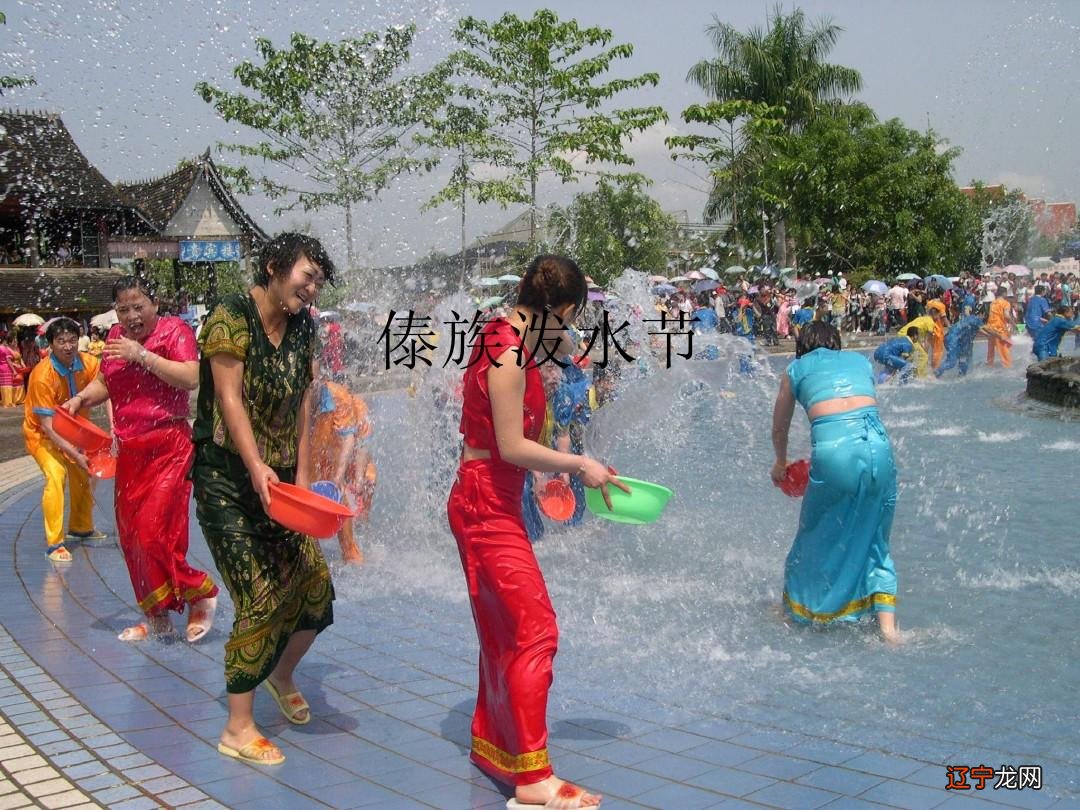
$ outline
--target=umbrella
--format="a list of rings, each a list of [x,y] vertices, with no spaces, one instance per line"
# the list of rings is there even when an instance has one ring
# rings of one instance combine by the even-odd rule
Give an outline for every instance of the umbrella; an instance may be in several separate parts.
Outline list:
[[[95,316],[90,319],[90,326],[105,330],[118,323],[118,317],[115,309],[110,309],[109,311]]]
[[[950,279],[940,274],[935,274],[927,277],[926,281],[928,285],[932,283],[939,287],[942,291],[951,289],[953,285]]]
[[[338,312],[330,310],[324,310],[318,314],[318,318],[332,321],[336,321],[340,318]]]
[[[507,283],[516,283],[521,281],[520,277],[513,274],[505,274],[498,277],[496,281]]]
[[[668,282],[668,278],[664,276],[656,275],[650,275],[647,280],[649,283],[656,284],[663,284]]]
[[[719,275],[715,269],[707,267],[702,267],[699,272],[706,278],[714,280],[719,280]]]
[[[750,294],[755,294],[759,292],[759,288],[757,285],[753,285],[748,288],[747,293]]]
[[[686,278],[696,280],[700,280],[706,278],[699,270],[693,270],[686,273]]]
[[[883,281],[877,280],[869,280],[861,286],[863,290],[869,293],[879,295],[885,295],[888,291],[888,286]]]
[[[1055,263],[1051,257],[1038,257],[1031,260],[1029,264],[1032,270],[1046,270],[1054,267]]]
[[[670,284],[676,284],[689,282],[691,279],[686,276],[680,276],[682,275],[671,278],[669,281]]]
[[[38,326],[44,323],[44,319],[39,315],[31,313],[24,313],[16,318],[13,322],[13,326]]]
[[[589,301],[595,301],[602,302],[606,300],[606,296],[602,291],[598,290],[588,291],[587,297]]]
[[[669,284],[661,284],[652,288],[652,293],[655,295],[669,295],[677,292],[677,288],[673,285]]]
[[[796,268],[790,267],[781,268],[779,272],[780,276],[797,275],[797,271]]]
[[[502,302],[505,297],[501,295],[497,295],[478,301],[477,306],[480,309],[487,309],[496,306]]]
[[[781,271],[777,266],[770,264],[761,268],[760,275],[772,278],[779,278]]]
[[[703,279],[695,282],[692,286],[692,291],[696,293],[707,292],[717,288],[720,286],[719,282],[711,279]]]
[[[734,276],[747,274],[746,268],[739,265],[734,265],[729,267],[725,270],[725,274]]]
[[[916,274],[908,272],[896,276],[896,279],[902,281],[918,280],[922,280],[922,278]]]
[[[483,287],[487,287],[500,286],[502,283],[499,278],[483,277],[476,281],[476,286]]]
[[[1010,273],[1021,276],[1031,275],[1031,270],[1025,266],[1021,265],[1009,265],[1004,268],[1003,273]]]
[[[800,303],[810,297],[815,296],[818,292],[818,288],[815,283],[808,281],[798,281],[795,286],[796,294],[796,298]]]

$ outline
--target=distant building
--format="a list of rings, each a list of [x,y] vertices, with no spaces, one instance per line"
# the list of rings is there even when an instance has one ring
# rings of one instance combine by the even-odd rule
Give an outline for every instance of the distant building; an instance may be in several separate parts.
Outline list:
[[[1057,239],[1071,232],[1077,226],[1077,208],[1075,202],[1062,202],[1048,203],[1041,199],[1027,197],[1021,192],[1020,197],[1031,208],[1034,219],[1034,226],[1041,235],[1050,239]],[[1005,200],[1006,190],[1002,184],[981,187],[982,193],[995,201]],[[972,199],[979,189],[974,186],[961,187],[960,191]]]
[[[182,266],[189,265],[212,275],[214,261],[242,261],[266,236],[231,195],[207,152],[164,177],[146,182],[113,185],[86,159],[58,114],[0,109],[0,318],[28,310],[44,315],[63,313],[79,317],[104,311],[111,306],[111,284],[125,272],[131,272],[136,260],[154,258],[173,259],[175,286],[180,287]]]

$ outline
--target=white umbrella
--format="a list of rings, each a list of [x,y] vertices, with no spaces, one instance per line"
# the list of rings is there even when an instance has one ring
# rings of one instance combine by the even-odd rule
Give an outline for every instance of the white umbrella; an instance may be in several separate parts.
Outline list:
[[[511,283],[515,283],[520,282],[521,278],[518,276],[511,274],[505,274],[497,278],[499,282]]]
[[[747,273],[747,271],[745,267],[738,265],[734,265],[729,267],[725,270],[725,275],[743,275]]]
[[[885,295],[888,291],[888,286],[883,281],[877,280],[869,280],[861,286],[863,290],[869,293],[880,295]]]
[[[90,326],[102,329],[109,329],[118,322],[118,317],[114,308],[108,311],[95,316],[90,319]]]
[[[1025,266],[1021,265],[1009,265],[1004,268],[1003,272],[1023,276],[1031,275],[1031,270]]]
[[[693,270],[686,273],[686,278],[696,280],[701,280],[706,277],[698,270]]]
[[[650,275],[647,280],[649,284],[655,284],[668,283],[668,278],[664,276],[658,275]]]
[[[483,277],[476,282],[476,286],[485,287],[489,287],[498,286],[502,284],[499,278]]]
[[[13,326],[38,326],[44,323],[44,319],[39,315],[32,313],[25,313],[18,316],[13,322]]]
[[[692,280],[686,276],[679,275],[670,279],[669,283],[675,285],[673,284],[686,283]]]
[[[714,280],[719,280],[719,275],[715,269],[707,267],[702,267],[699,272],[705,277]]]

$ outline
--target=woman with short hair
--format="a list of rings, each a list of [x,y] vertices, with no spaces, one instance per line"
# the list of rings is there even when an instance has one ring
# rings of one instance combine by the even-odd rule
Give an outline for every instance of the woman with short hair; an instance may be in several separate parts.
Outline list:
[[[138,607],[147,619],[121,631],[119,640],[136,641],[173,632],[169,612],[188,613],[186,637],[190,643],[202,639],[210,629],[216,609],[218,588],[208,574],[188,564],[190,481],[187,477],[193,458],[189,412],[189,392],[198,386],[198,353],[193,334],[179,318],[158,315],[155,293],[147,279],[129,275],[116,280],[111,293],[119,322],[112,327],[103,351],[102,374],[63,406],[70,412],[111,400],[118,452],[114,497],[119,539]]]
[[[201,331],[200,389],[194,430],[195,460],[192,473],[199,523],[236,612],[225,650],[225,675],[229,715],[217,749],[222,754],[263,766],[285,761],[279,748],[259,733],[252,715],[255,688],[264,683],[288,721],[301,725],[310,722],[310,708],[293,681],[294,670],[319,633],[333,623],[333,590],[327,564],[315,540],[271,521],[267,514],[273,484],[284,482],[306,486],[310,460],[309,432],[312,418],[312,364],[316,350],[316,327],[309,310],[325,282],[333,282],[334,266],[320,242],[303,234],[283,233],[269,241],[260,254],[254,285],[247,293],[228,296],[211,312]]]

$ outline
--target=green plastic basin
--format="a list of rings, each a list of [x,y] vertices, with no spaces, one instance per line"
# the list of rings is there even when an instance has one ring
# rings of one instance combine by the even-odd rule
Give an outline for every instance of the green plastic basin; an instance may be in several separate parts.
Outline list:
[[[585,488],[586,506],[595,516],[615,522],[640,525],[655,522],[664,510],[666,504],[673,494],[672,490],[664,486],[619,475],[619,480],[627,484],[633,490],[628,494],[609,484],[608,490],[612,503],[612,511],[608,510],[599,488]]]

